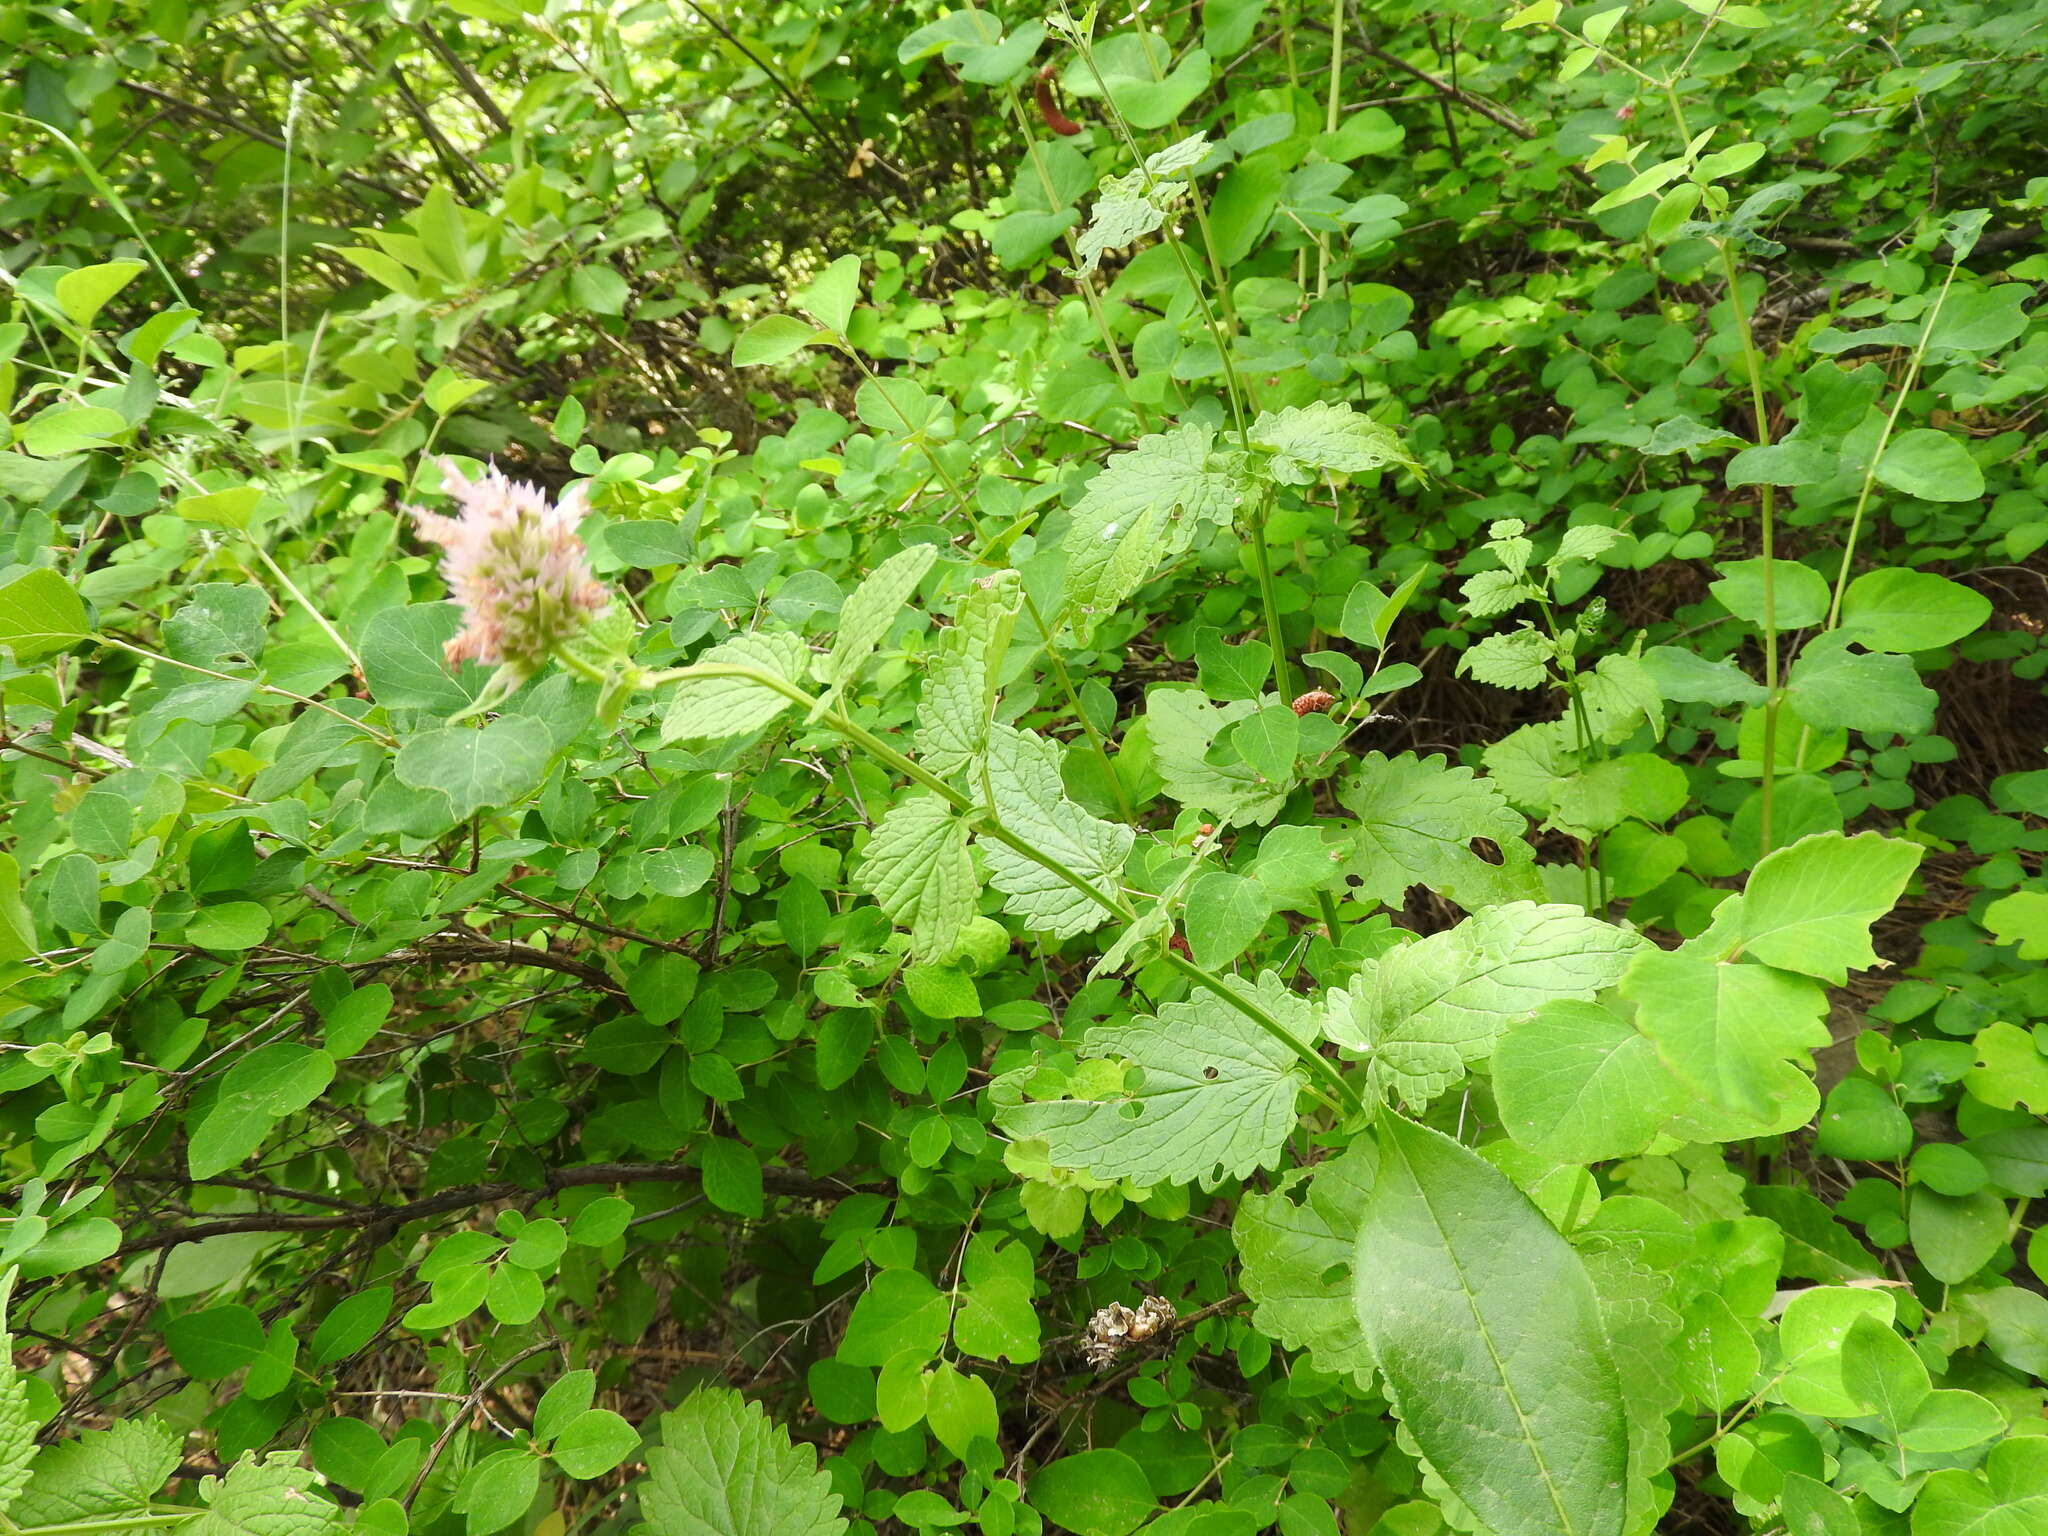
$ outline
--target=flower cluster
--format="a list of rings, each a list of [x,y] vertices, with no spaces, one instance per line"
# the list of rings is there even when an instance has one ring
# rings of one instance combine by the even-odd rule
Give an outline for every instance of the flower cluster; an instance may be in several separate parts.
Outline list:
[[[575,532],[583,511],[579,490],[556,505],[535,485],[513,480],[495,468],[473,482],[446,459],[439,461],[445,487],[458,503],[459,515],[445,516],[413,508],[421,537],[445,550],[441,571],[464,615],[463,629],[446,645],[445,656],[452,666],[466,659],[499,665],[522,677],[536,674],[551,656],[582,634],[591,615],[607,606],[607,592],[592,576],[584,546]]]

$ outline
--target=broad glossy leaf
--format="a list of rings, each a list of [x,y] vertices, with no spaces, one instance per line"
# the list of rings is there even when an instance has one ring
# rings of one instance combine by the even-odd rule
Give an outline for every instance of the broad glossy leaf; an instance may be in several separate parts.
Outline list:
[[[1618,1376],[1593,1286],[1580,1259],[1522,1193],[1484,1159],[1436,1132],[1389,1114],[1380,1121],[1380,1169],[1364,1213],[1354,1263],[1355,1307],[1398,1413],[1438,1476],[1499,1536],[1618,1536],[1623,1528],[1629,1441]]]
[[[1850,970],[1875,965],[1878,958],[1870,944],[1870,926],[1893,906],[1922,858],[1920,846],[1868,831],[1851,837],[1838,833],[1814,834],[1766,856],[1754,869],[1742,899],[1740,934],[1746,953],[1767,963],[1841,986]]]

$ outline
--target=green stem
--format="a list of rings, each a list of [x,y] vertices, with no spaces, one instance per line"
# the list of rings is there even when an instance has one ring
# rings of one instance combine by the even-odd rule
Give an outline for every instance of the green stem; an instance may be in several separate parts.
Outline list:
[[[1760,853],[1768,854],[1773,846],[1773,820],[1780,688],[1774,569],[1774,487],[1767,483],[1760,486],[1762,589],[1761,629],[1765,656],[1764,686],[1768,695],[1764,705],[1759,832]],[[1760,448],[1771,443],[1762,362],[1740,291],[1740,277],[1731,243],[1723,239],[1718,244],[1749,384],[1756,442]]]
[[[1334,136],[1339,126],[1342,66],[1344,55],[1344,0],[1332,0],[1331,25],[1331,50],[1327,86],[1325,124],[1326,131]],[[1319,230],[1316,235],[1318,251],[1316,295],[1320,299],[1327,293],[1330,251],[1328,233]]]
[[[1119,775],[1109,755],[1106,742],[1091,721],[1082,705],[1070,674],[1055,644],[1051,630],[1029,592],[1022,593],[1025,606],[1042,634],[1044,651],[1074,713],[1103,767],[1122,818],[1128,823],[1135,823],[1136,816]]]
[[[1250,538],[1255,572],[1259,587],[1268,642],[1272,650],[1274,684],[1281,702],[1285,703],[1293,698],[1285,642],[1278,611],[1276,590],[1266,536],[1266,517],[1274,492],[1269,484],[1262,489],[1254,503],[1250,523]]]
[[[1354,1114],[1364,1112],[1363,1100],[1332,1062],[1301,1040],[1256,1003],[1227,987],[1222,978],[1169,948],[1162,957],[1170,967],[1203,986],[1236,1009],[1269,1036],[1286,1047],[1306,1065],[1321,1087],[1333,1093],[1345,1109]]]

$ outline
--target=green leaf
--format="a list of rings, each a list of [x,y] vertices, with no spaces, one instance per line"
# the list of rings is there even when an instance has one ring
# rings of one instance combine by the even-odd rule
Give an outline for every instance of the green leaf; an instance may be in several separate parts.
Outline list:
[[[1341,870],[1357,897],[1399,909],[1412,886],[1421,885],[1470,911],[1541,894],[1525,817],[1508,804],[1500,789],[1468,768],[1448,766],[1444,757],[1403,753],[1391,759],[1375,751],[1364,756],[1337,792],[1340,804],[1354,816],[1353,850]],[[1472,850],[1474,839],[1490,839],[1501,852],[1503,863],[1494,865]]]
[[[39,952],[40,947],[34,918],[22,899],[18,865],[12,854],[0,853],[0,964],[15,962]]]
[[[860,886],[871,893],[896,925],[910,929],[912,955],[922,959],[949,959],[974,912],[979,886],[968,850],[968,824],[935,795],[915,794],[897,803],[874,829],[856,876]]]
[[[12,1334],[0,1332],[0,1515],[7,1515],[29,1481],[32,1463],[37,1460],[37,1433],[40,1417],[33,1411],[28,1393],[28,1382],[14,1362]],[[0,1307],[4,1307],[7,1290],[11,1290],[11,1274],[0,1288]]]
[[[312,1337],[311,1346],[314,1366],[324,1368],[355,1353],[369,1343],[383,1327],[389,1317],[395,1293],[390,1285],[372,1287],[342,1299],[322,1318]]]
[[[1275,702],[1265,705],[1230,729],[1230,740],[1238,754],[1263,782],[1284,790],[1295,781],[1294,769],[1300,743],[1301,720],[1287,704]]]
[[[1032,1507],[1055,1526],[1078,1536],[1131,1536],[1159,1507],[1142,1465],[1125,1452],[1111,1448],[1100,1448],[1060,1458],[1034,1472],[1028,1490]]]
[[[1160,228],[1166,220],[1166,206],[1186,190],[1181,182],[1165,182],[1152,189],[1143,173],[1133,172],[1121,177],[1103,178],[1087,224],[1075,240],[1076,265],[1068,274],[1079,279],[1095,273],[1103,256],[1128,247]]]
[[[199,1381],[215,1381],[253,1364],[266,1353],[266,1334],[260,1318],[246,1306],[229,1305],[175,1317],[165,1328],[165,1342],[180,1368]]]
[[[360,648],[371,696],[387,709],[422,709],[443,717],[465,711],[477,698],[483,672],[473,665],[464,665],[463,673],[476,679],[475,687],[456,678],[443,663],[443,647],[457,634],[463,621],[453,602],[383,609],[364,625]]]
[[[1190,891],[1183,924],[1196,963],[1210,969],[1221,968],[1236,960],[1255,940],[1273,913],[1272,901],[1265,888],[1255,880],[1221,870],[1213,870],[1198,877]]]
[[[661,726],[662,739],[722,739],[753,733],[774,720],[794,702],[784,692],[746,676],[686,677],[677,683]],[[776,675],[796,684],[807,676],[811,656],[800,637],[791,633],[749,632],[724,641],[697,658],[697,664],[741,666]]]
[[[1062,793],[1058,746],[1047,738],[994,723],[987,730],[987,786],[1000,824],[1104,893],[1114,894],[1120,887],[1123,866],[1136,838],[1131,828],[1095,819]],[[1111,913],[1064,878],[985,835],[977,843],[994,886],[1005,895],[1005,910],[1023,919],[1031,929],[1064,938],[1097,928]]]
[[[74,324],[82,330],[90,327],[98,312],[136,276],[146,269],[146,262],[130,260],[94,264],[65,273],[55,281],[53,292],[59,307]]]
[[[1621,1536],[1629,1445],[1619,1381],[1591,1281],[1578,1257],[1521,1192],[1484,1159],[1436,1132],[1389,1114],[1380,1120],[1380,1167],[1361,1222],[1353,1270],[1358,1320],[1379,1365],[1396,1411],[1437,1475],[1499,1536]]]
[[[1811,567],[1797,561],[1750,559],[1719,563],[1720,577],[1709,585],[1711,593],[1734,616],[1762,628],[1764,623],[1764,579],[1767,568],[1771,576],[1774,626],[1779,631],[1812,627],[1824,620],[1832,597],[1826,580]]]
[[[1936,573],[1889,566],[1857,577],[1845,590],[1841,616],[1841,634],[1872,651],[1910,653],[1951,645],[1979,629],[1991,616],[1992,604],[1984,595]]]
[[[647,1476],[641,1485],[641,1517],[650,1536],[840,1536],[847,1526],[840,1516],[840,1500],[809,1446],[794,1446],[759,1406],[726,1389],[697,1389],[675,1412],[662,1414],[662,1444],[647,1454]]]
[[[699,1154],[705,1194],[714,1207],[750,1219],[760,1219],[764,1210],[763,1180],[759,1158],[750,1146],[729,1137],[719,1136],[704,1141]]]
[[[1112,454],[1073,508],[1068,528],[1059,546],[1067,555],[1065,601],[1060,619],[1076,644],[1087,644],[1097,624],[1112,614],[1164,562],[1186,551],[1201,526],[1229,527],[1235,515],[1237,492],[1232,479],[1211,454],[1215,436],[1207,427],[1189,423],[1162,434],[1146,434],[1131,451]]]
[[[1348,987],[1327,992],[1321,1005],[1325,1033],[1343,1047],[1368,1055],[1372,1088],[1418,1108],[1457,1082],[1470,1064],[1490,1056],[1503,1030],[1553,998],[1588,999],[1617,980],[1646,940],[1568,906],[1517,902],[1480,912],[1455,926],[1368,962]]]
[[[1378,1163],[1373,1141],[1361,1138],[1337,1158],[1285,1175],[1274,1193],[1247,1192],[1241,1195],[1231,1229],[1240,1259],[1240,1283],[1254,1304],[1253,1323],[1289,1349],[1305,1350],[1314,1368],[1335,1375],[1349,1375],[1361,1391],[1370,1390],[1375,1368],[1353,1303],[1352,1267],[1360,1224]]]
[[[1747,953],[1768,964],[1842,986],[1849,972],[1879,963],[1868,939],[1871,924],[1891,910],[1920,861],[1922,848],[1869,831],[1850,838],[1840,833],[1814,834],[1764,857],[1752,874],[1742,900],[1740,934]]]
[[[90,634],[82,599],[57,572],[47,567],[36,567],[0,586],[0,647],[11,651],[16,661],[25,662],[49,653],[65,650]]]
[[[995,1444],[1000,1434],[998,1407],[993,1392],[984,1378],[963,1373],[950,1363],[940,1363],[927,1384],[926,1418],[936,1439],[957,1458],[965,1461],[976,1439]]]
[[[588,1479],[600,1476],[616,1467],[640,1445],[640,1433],[620,1415],[605,1409],[591,1408],[574,1418],[555,1440],[550,1453],[556,1464],[571,1477]]]
[[[1493,1084],[1504,1123],[1517,1142],[1563,1162],[1587,1163],[1636,1154],[1647,1148],[1681,1103],[1681,1086],[1659,1059],[1653,1043],[1625,1019],[1596,1002],[1558,999],[1540,1006],[1527,1021],[1509,1028],[1498,1040],[1492,1060]]]
[[[1938,696],[1921,681],[1911,661],[1903,655],[1850,652],[1851,637],[1840,630],[1818,636],[1805,646],[1787,677],[1785,698],[1802,721],[1822,731],[1849,730],[1913,737],[1932,731]]]
[[[181,497],[174,505],[173,512],[184,520],[204,526],[223,527],[245,532],[250,526],[265,494],[260,486],[246,485]]]
[[[1923,1486],[1913,1508],[1912,1536],[2035,1536],[2048,1522],[2048,1438],[2013,1435],[1994,1447],[1979,1470],[1943,1469],[1933,1473]]]
[[[471,1468],[458,1487],[452,1505],[466,1515],[465,1529],[469,1536],[490,1536],[518,1522],[531,1506],[539,1488],[541,1461],[524,1446],[495,1451]]]
[[[1298,486],[1316,483],[1325,473],[1357,474],[1397,464],[1418,467],[1393,429],[1364,415],[1346,402],[1317,401],[1304,406],[1289,406],[1278,412],[1261,412],[1251,429],[1250,442],[1272,455],[1265,463],[1266,472],[1277,484]]]
[[[483,809],[509,806],[529,796],[541,783],[553,754],[553,742],[545,723],[528,715],[504,715],[480,729],[450,725],[409,738],[399,751],[393,767],[399,781],[415,789],[434,791],[446,797],[458,822]]]
[[[858,298],[861,266],[861,257],[848,253],[837,258],[798,295],[798,305],[828,330],[841,333],[845,331]]]
[[[1875,473],[1879,482],[1908,495],[1939,502],[1975,501],[1986,493],[1983,473],[1960,440],[1934,428],[1915,428],[1900,434],[1889,443],[1878,460]]]
[[[1031,1252],[1016,1240],[996,1240],[978,1233],[969,1243],[963,1266],[964,1287],[953,1323],[953,1343],[964,1354],[986,1360],[1005,1360],[1021,1365],[1039,1358],[1041,1325],[1034,1303],[1034,1267]]]
[[[192,1134],[187,1149],[188,1168],[193,1179],[210,1178],[238,1165],[257,1150],[277,1119],[304,1109],[323,1093],[335,1075],[334,1059],[322,1050],[289,1042],[272,1042],[246,1054],[227,1070],[214,1102]]]
[[[141,1515],[180,1465],[182,1437],[157,1418],[116,1417],[105,1430],[88,1430],[48,1446],[37,1456],[27,1488],[4,1510],[9,1520],[20,1529]]]
[[[234,951],[250,949],[260,943],[270,932],[270,913],[262,904],[253,902],[237,901],[209,905],[196,911],[185,927],[184,936],[191,944],[214,951]]]
[[[298,1451],[273,1453],[259,1460],[245,1457],[230,1468],[225,1478],[204,1478],[200,1490],[209,1507],[205,1512],[179,1528],[190,1536],[321,1536],[338,1526],[334,1505],[313,1493],[315,1475],[297,1465]]]
[[[1240,762],[1219,767],[1208,760],[1211,747],[1227,728],[1255,713],[1258,706],[1249,700],[1212,706],[1197,690],[1178,687],[1153,688],[1146,699],[1146,718],[1154,749],[1156,766],[1165,784],[1166,793],[1185,807],[1208,811],[1222,824],[1261,824],[1272,819],[1284,803],[1284,791],[1260,780],[1250,767]]]
[[[751,325],[739,335],[732,349],[731,362],[734,367],[761,366],[781,361],[814,342],[827,338],[832,333],[792,316],[778,314],[765,317]]]
[[[878,1271],[856,1303],[837,1351],[838,1358],[851,1365],[881,1366],[896,1356],[915,1351],[925,1360],[934,1356],[946,1337],[951,1308],[948,1298],[916,1270],[891,1268]]]
[[[1225,1001],[1205,991],[1129,1024],[1091,1030],[1078,1052],[1083,1059],[1118,1059],[1130,1064],[1122,1090],[1105,1098],[1018,1102],[998,1109],[997,1122],[1013,1137],[1042,1139],[1053,1166],[1143,1185],[1200,1182],[1206,1187],[1274,1165],[1297,1121],[1296,1101],[1303,1084],[1295,1053]],[[1310,1007],[1267,972],[1254,984],[1229,977],[1231,989],[1251,999],[1304,1043],[1315,1039]]]
[[[916,748],[923,765],[940,777],[967,782],[959,776],[985,752],[1002,666],[1024,600],[1019,573],[1006,569],[978,579],[957,608],[953,623],[939,636],[919,705]]]
[[[862,581],[840,610],[838,633],[834,648],[818,670],[819,680],[828,685],[827,698],[855,679],[861,667],[909,603],[921,581],[937,557],[938,547],[929,543],[906,547],[888,558]]]

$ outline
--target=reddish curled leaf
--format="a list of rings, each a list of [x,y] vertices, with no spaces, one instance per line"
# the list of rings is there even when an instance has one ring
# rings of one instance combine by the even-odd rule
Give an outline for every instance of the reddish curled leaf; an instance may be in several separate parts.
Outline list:
[[[1055,66],[1047,65],[1037,76],[1035,87],[1035,100],[1047,127],[1056,135],[1071,136],[1081,132],[1081,125],[1066,116],[1054,100],[1051,82]]]

